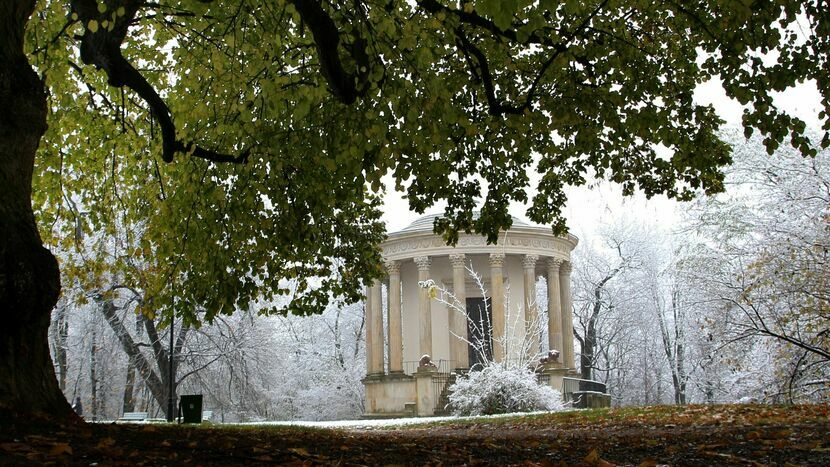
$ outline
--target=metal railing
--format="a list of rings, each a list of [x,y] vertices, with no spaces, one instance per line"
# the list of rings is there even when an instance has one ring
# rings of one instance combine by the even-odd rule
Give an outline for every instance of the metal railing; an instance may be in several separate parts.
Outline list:
[[[431,362],[436,365],[437,371],[440,373],[450,373],[454,370],[455,362],[451,360],[439,360]],[[403,361],[403,370],[405,374],[410,375],[414,374],[418,369],[419,365],[419,361]]]
[[[434,410],[435,415],[443,415],[448,413],[450,386],[456,382],[456,374],[439,372],[432,375],[432,391],[436,396]]]

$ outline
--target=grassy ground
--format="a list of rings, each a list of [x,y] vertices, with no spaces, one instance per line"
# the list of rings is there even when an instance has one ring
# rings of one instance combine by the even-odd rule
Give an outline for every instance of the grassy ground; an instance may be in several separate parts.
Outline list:
[[[13,424],[14,414],[3,414],[0,425],[0,465],[36,464],[113,465],[341,464],[352,465],[429,464],[630,465],[830,465],[830,405],[773,406],[737,405],[607,409],[491,419],[479,419],[357,430],[339,430],[265,426],[188,426],[107,424],[63,425],[47,418],[29,417]]]

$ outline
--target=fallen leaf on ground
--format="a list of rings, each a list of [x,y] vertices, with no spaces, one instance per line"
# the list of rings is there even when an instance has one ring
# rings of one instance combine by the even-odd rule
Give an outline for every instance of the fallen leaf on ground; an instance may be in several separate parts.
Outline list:
[[[107,437],[100,440],[97,445],[97,448],[102,449],[104,448],[108,448],[113,446],[117,443],[116,442],[113,438],[109,437]]]
[[[27,444],[23,443],[0,443],[0,449],[4,451],[11,452],[17,452],[30,451],[32,447]]]
[[[73,452],[71,446],[67,443],[55,443],[51,448],[49,452],[49,456],[71,455]]]
[[[306,449],[302,448],[290,448],[287,450],[295,454],[305,457],[310,457],[311,455]]]

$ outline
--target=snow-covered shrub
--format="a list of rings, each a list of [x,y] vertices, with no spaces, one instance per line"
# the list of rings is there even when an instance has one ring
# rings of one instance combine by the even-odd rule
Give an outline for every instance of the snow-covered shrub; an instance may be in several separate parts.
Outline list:
[[[482,415],[550,410],[561,410],[564,406],[560,392],[555,390],[549,386],[538,383],[534,372],[524,368],[509,367],[499,363],[490,363],[480,371],[475,371],[458,378],[457,382],[450,387],[450,407],[455,415]]]

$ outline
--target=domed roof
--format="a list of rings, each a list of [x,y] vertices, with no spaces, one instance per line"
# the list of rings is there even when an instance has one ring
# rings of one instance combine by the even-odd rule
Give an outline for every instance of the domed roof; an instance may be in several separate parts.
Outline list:
[[[443,214],[428,214],[417,219],[399,232],[433,231],[434,220],[437,218],[443,217]],[[529,224],[521,220],[514,216],[511,216],[512,220],[512,228],[520,227],[529,228],[537,227]],[[473,214],[473,219],[478,219],[480,212],[476,210]]]

